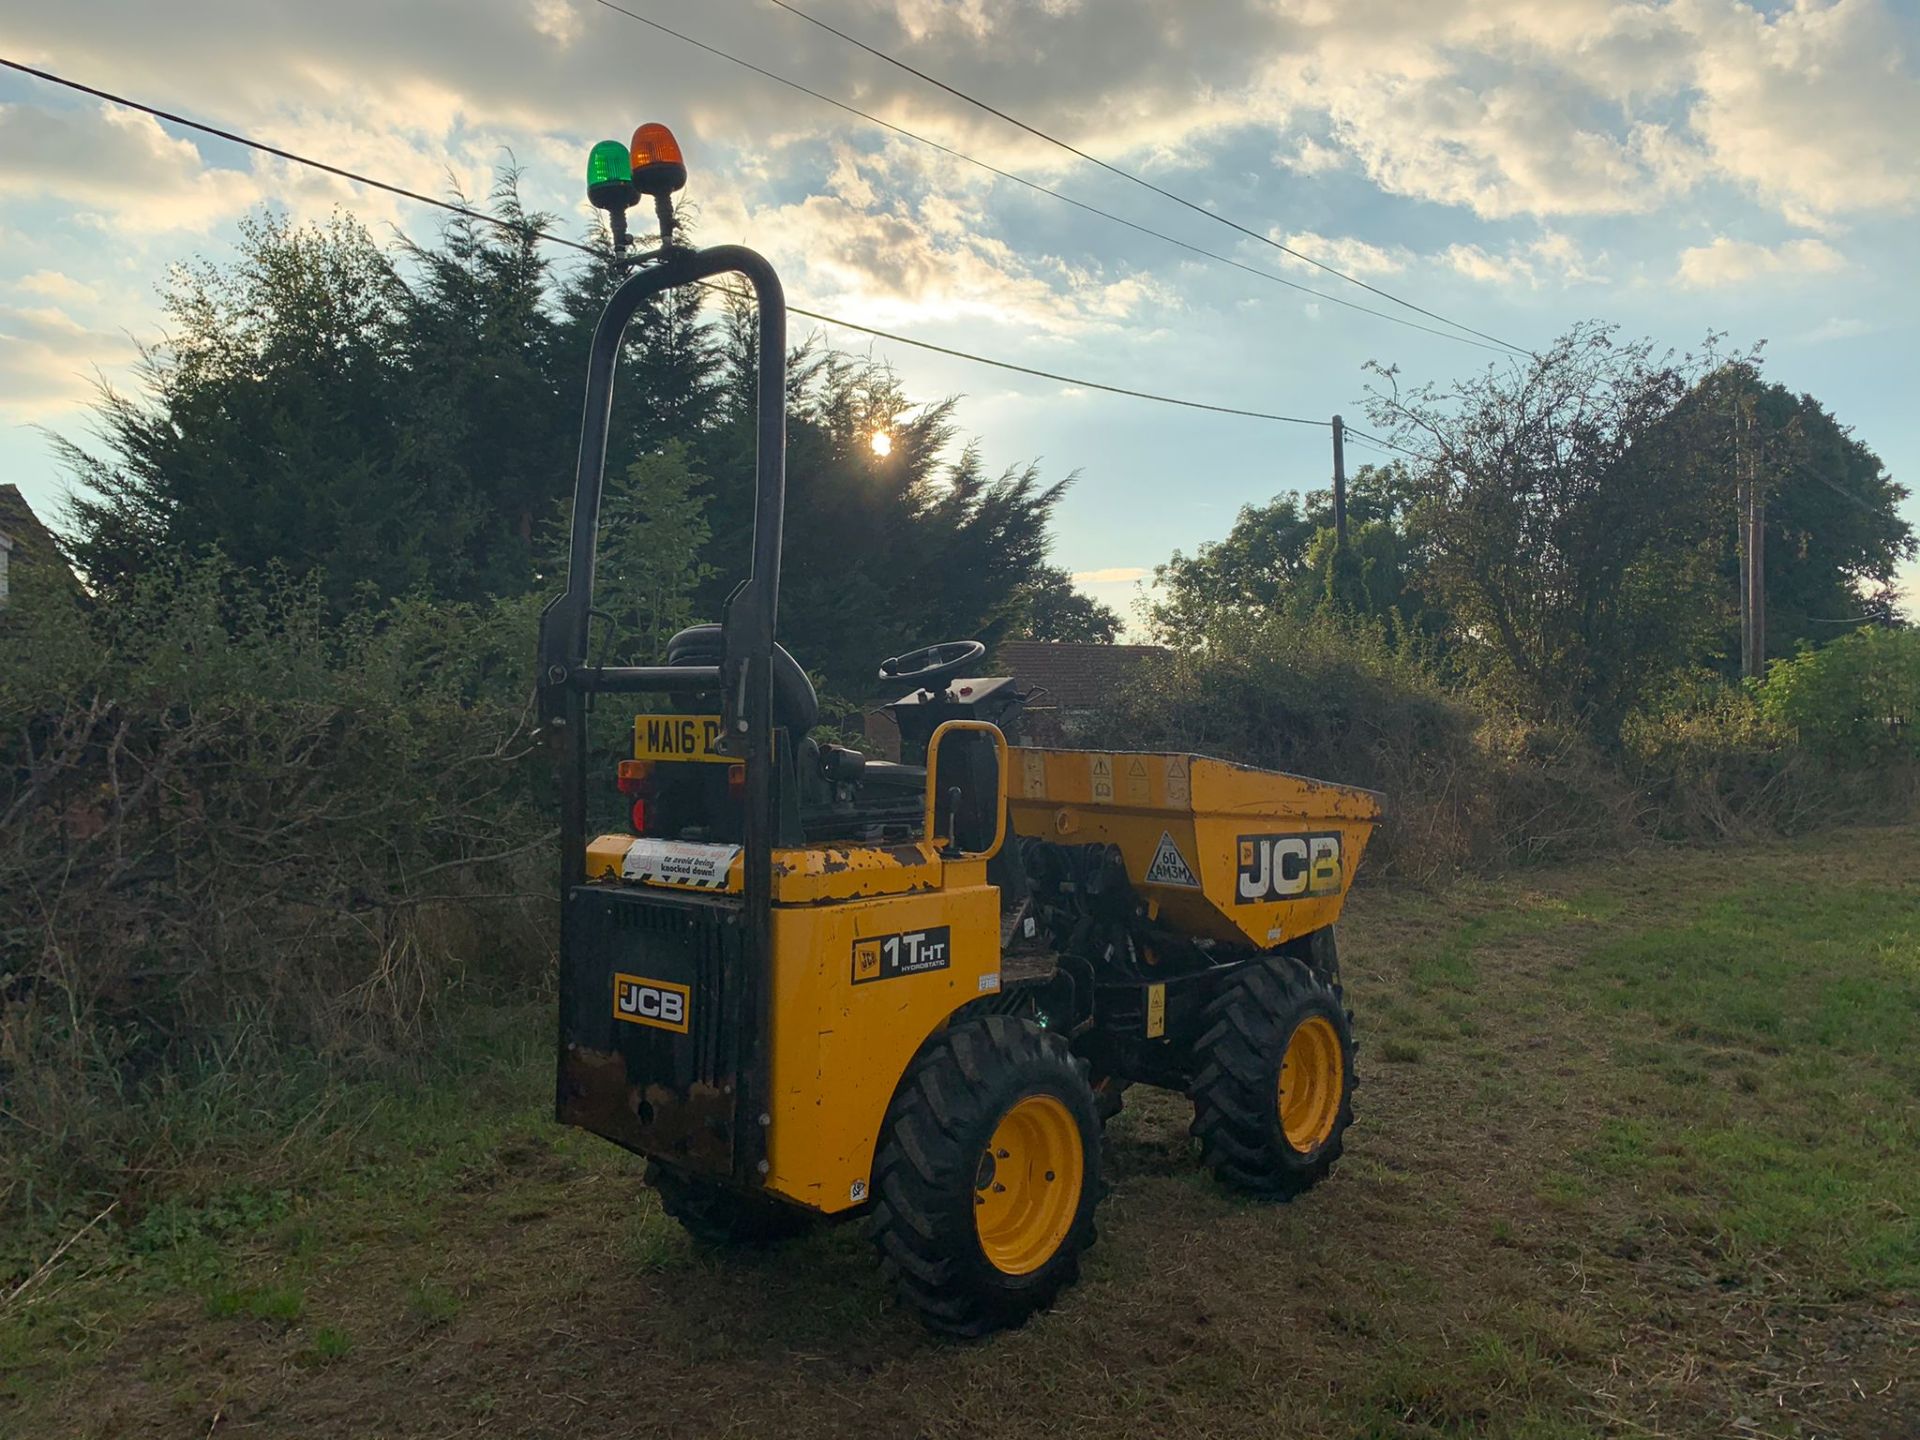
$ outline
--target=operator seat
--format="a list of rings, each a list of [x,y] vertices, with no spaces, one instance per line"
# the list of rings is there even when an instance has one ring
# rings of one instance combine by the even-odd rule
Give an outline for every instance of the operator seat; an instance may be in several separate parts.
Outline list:
[[[816,693],[804,670],[784,648],[775,643],[772,664],[772,704],[774,725],[787,729],[795,742],[804,737],[818,721],[820,711]],[[666,658],[668,666],[719,665],[723,651],[722,626],[716,622],[687,627],[675,635],[667,643]]]

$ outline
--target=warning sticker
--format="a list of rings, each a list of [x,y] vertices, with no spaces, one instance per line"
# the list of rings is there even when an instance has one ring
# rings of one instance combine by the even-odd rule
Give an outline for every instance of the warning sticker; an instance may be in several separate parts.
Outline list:
[[[1165,771],[1165,796],[1167,804],[1184,805],[1190,803],[1190,792],[1188,762],[1184,756],[1169,757]]]
[[[1148,771],[1143,759],[1135,756],[1128,767],[1127,774],[1127,793],[1130,801],[1142,804],[1148,803],[1149,797]]]
[[[1146,883],[1200,889],[1200,882],[1183,857],[1169,832],[1164,832],[1146,873]]]
[[[1024,795],[1029,798],[1044,798],[1046,794],[1046,771],[1044,754],[1037,750],[1025,750],[1022,757],[1024,788]]]
[[[693,843],[641,838],[631,844],[622,861],[622,878],[650,883],[719,890],[725,888],[732,862],[742,852],[738,845]]]
[[[1091,798],[1094,803],[1111,804],[1115,799],[1113,765],[1111,755],[1097,754],[1092,757],[1091,768]]]

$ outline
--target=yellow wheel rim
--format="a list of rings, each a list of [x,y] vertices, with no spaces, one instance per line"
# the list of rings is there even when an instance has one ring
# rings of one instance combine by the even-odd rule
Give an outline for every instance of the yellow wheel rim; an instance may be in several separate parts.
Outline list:
[[[1344,1062],[1338,1034],[1330,1020],[1314,1015],[1301,1022],[1289,1038],[1278,1078],[1278,1103],[1281,1125],[1290,1147],[1304,1154],[1315,1150],[1330,1138],[1338,1117],[1344,1081]]]
[[[1000,1120],[986,1149],[982,1152],[976,1174],[975,1219],[979,1242],[988,1260],[1003,1273],[1020,1276],[1040,1269],[1058,1250],[1070,1230],[1079,1205],[1084,1175],[1084,1158],[1079,1130],[1068,1107],[1051,1095],[1033,1095],[1016,1102]]]

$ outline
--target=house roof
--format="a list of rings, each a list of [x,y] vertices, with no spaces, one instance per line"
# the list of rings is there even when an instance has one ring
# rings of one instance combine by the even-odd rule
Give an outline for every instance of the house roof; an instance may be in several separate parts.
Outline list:
[[[0,534],[12,542],[14,564],[21,565],[44,561],[64,563],[55,537],[34,513],[17,486],[12,484],[0,484]]]
[[[35,514],[16,485],[0,483],[0,536],[10,542],[7,561],[12,573],[12,587],[17,589],[31,571],[52,575],[56,585],[78,594],[81,588],[55,536]]]
[[[1101,708],[1107,701],[1115,684],[1144,659],[1169,656],[1171,652],[1160,646],[1027,641],[1007,641],[998,645],[992,670],[1011,674],[1024,690],[1042,686],[1047,693],[1037,698],[1036,708],[1056,708],[1063,711],[1083,711]]]

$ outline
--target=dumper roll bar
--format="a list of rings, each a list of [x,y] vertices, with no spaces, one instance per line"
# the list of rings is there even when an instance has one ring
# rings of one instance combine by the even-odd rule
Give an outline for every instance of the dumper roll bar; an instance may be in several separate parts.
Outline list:
[[[594,693],[720,694],[723,723],[722,749],[745,761],[744,912],[754,973],[740,977],[750,1046],[764,1057],[767,1016],[766,966],[771,936],[772,846],[774,834],[772,680],[784,515],[786,424],[786,308],[782,284],[768,260],[746,246],[725,245],[696,250],[671,250],[621,284],[607,303],[592,338],[574,494],[566,588],[542,612],[538,651],[537,703],[540,726],[554,749],[561,804],[562,963],[559,976],[561,1017],[573,1013],[572,974],[564,961],[570,936],[572,891],[585,882],[587,807],[587,702]],[[748,576],[728,597],[722,615],[722,658],[719,665],[588,665],[598,525],[610,427],[614,375],[626,327],[642,302],[674,288],[728,274],[742,275],[753,288],[758,308],[757,438],[753,538]],[[748,1062],[738,1072],[743,1088],[764,1070]],[[741,1095],[757,1107],[765,1097]]]

